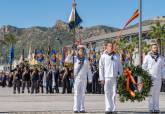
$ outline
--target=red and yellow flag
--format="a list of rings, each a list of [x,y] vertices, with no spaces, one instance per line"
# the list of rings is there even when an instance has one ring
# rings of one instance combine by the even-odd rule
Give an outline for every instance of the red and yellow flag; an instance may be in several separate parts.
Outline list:
[[[119,39],[121,35],[123,30],[135,19],[139,16],[139,10],[137,9],[131,17],[124,26],[122,30],[120,30],[117,34],[119,35],[117,35]]]
[[[134,19],[136,19],[139,15],[139,10],[137,9],[131,17],[124,26],[125,29]]]

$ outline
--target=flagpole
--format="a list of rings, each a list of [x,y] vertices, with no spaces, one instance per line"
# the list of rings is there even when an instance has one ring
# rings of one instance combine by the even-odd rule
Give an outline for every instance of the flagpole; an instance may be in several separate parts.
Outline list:
[[[74,66],[75,58],[74,60],[75,52],[75,44],[76,32],[76,28],[74,27],[73,29],[73,78],[74,76]],[[75,22],[74,21],[74,25],[75,26]]]
[[[76,22],[76,16],[74,16],[74,22],[73,35],[73,76],[74,74],[74,65],[75,59],[74,58],[75,54],[75,50],[76,46],[75,46],[76,32],[76,28],[75,24],[76,26],[75,20]],[[72,7],[75,7],[76,9],[76,1],[74,0],[73,1]]]
[[[52,49],[51,50],[50,41],[50,36],[48,34],[48,50],[47,48],[48,52],[47,54],[48,56],[48,64],[50,65],[51,64],[50,57],[50,53]]]
[[[71,31],[73,35],[73,48],[72,46],[73,52],[73,56],[72,54],[73,58],[73,70],[74,68],[74,60],[75,62],[74,58],[76,46],[75,42],[76,38],[76,26],[78,26],[82,21],[82,20],[79,16],[76,10],[76,2],[77,1],[73,0],[72,5],[72,10],[69,20],[69,26],[72,31]],[[73,73],[74,75],[74,72]]]
[[[138,0],[139,14],[139,64],[141,68],[142,65],[142,0]]]

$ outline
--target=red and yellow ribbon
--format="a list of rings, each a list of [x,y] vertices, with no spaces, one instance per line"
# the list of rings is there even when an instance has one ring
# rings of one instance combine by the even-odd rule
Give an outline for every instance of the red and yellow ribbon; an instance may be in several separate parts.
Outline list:
[[[135,97],[135,93],[132,89],[131,91],[130,85],[130,81],[131,82],[135,85],[137,85],[137,84],[133,76],[132,77],[132,72],[129,68],[125,68],[124,71],[124,76],[125,76],[127,80],[126,81],[126,89],[130,94],[132,97]]]

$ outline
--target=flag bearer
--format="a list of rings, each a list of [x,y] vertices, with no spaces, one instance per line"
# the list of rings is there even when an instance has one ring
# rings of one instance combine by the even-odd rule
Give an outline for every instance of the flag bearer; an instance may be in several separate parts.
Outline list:
[[[76,57],[75,58],[74,63],[75,61],[74,66],[74,74],[75,78],[74,89],[74,108],[73,106],[74,113],[85,113],[85,105],[84,107],[85,94],[87,82],[87,77],[89,82],[92,82],[92,75],[88,60],[87,59],[85,56],[86,52],[85,47],[83,45],[79,45],[81,46],[78,46],[78,52]]]

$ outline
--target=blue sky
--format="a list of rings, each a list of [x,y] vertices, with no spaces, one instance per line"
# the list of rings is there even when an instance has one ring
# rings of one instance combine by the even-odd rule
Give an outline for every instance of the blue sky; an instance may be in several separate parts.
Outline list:
[[[5,25],[11,25],[19,27],[43,26],[47,26],[51,27],[55,24],[56,20],[59,20],[68,21],[69,16],[71,11],[71,6],[72,0],[0,0],[0,26]],[[76,0],[77,4],[77,9],[83,21],[82,25],[86,27],[92,26],[95,25],[106,25],[121,28],[123,25],[132,14],[138,7],[138,0]],[[143,2],[143,20],[153,18],[151,17],[160,16],[165,16],[165,0],[142,0]],[[137,20],[134,21],[137,22]]]

